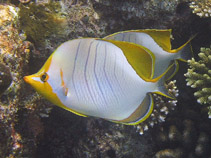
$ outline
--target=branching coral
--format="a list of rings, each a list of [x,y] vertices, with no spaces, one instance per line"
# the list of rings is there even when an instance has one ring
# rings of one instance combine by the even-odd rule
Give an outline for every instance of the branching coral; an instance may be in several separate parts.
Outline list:
[[[137,126],[137,130],[141,135],[147,130],[151,127],[152,127],[156,124],[163,122],[164,122],[166,117],[169,112],[170,111],[174,110],[175,106],[176,106],[177,100],[170,100],[163,97],[159,95],[155,94],[153,94],[154,100],[154,108],[152,113],[148,119],[138,125]],[[171,81],[166,85],[169,90],[170,93],[175,96],[178,96],[178,91],[176,86],[175,85],[176,81],[174,80],[175,81]]]
[[[187,77],[186,82],[187,80],[187,85],[192,87],[193,88],[197,88],[197,90],[194,94],[194,95],[197,99],[197,102],[201,104],[205,104],[210,105],[211,103],[211,48],[201,48],[201,52],[199,54],[200,59],[199,61],[195,61],[195,59],[192,59],[188,61],[188,63],[190,67],[185,75]],[[208,107],[209,111],[209,117],[211,117],[211,106]]]
[[[195,158],[204,157],[208,157],[210,156],[210,152],[208,146],[209,146],[210,134],[209,129],[205,129],[209,127],[210,120],[206,119],[204,121],[202,127],[201,123],[197,123],[197,121],[193,120],[197,117],[201,117],[201,115],[195,114],[197,115],[193,114],[197,112],[193,111],[188,111],[189,113],[192,112],[193,116],[194,116],[192,120],[192,116],[188,116],[190,118],[185,118],[183,117],[187,117],[187,113],[185,111],[184,114],[186,115],[181,114],[179,119],[178,114],[174,114],[174,116],[170,118],[168,118],[164,124],[160,126],[157,127],[154,132],[155,132],[154,139],[156,143],[160,148],[156,148],[157,150],[161,150],[156,153],[154,158],[174,158],[189,157]],[[182,110],[186,111],[186,108]]]
[[[194,1],[190,3],[190,8],[194,9],[193,10],[192,12],[201,17],[211,17],[211,1],[209,0],[194,0]]]

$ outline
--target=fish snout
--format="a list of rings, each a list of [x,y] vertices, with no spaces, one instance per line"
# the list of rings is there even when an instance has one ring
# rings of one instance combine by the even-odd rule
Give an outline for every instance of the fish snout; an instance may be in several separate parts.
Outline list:
[[[30,78],[29,76],[24,76],[23,78],[26,83],[29,83],[30,81],[29,77]]]
[[[28,76],[24,76],[23,78],[25,82],[29,84],[33,84],[33,82],[34,78],[33,80],[34,75],[30,75]]]

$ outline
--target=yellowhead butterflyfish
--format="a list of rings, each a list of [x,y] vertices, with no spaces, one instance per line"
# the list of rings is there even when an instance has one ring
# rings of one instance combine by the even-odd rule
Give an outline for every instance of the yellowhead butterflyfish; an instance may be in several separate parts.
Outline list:
[[[154,102],[153,101],[152,93],[158,93],[167,97],[171,97],[164,85],[164,75],[155,79],[143,79],[145,75],[149,77],[154,70],[153,55],[146,49],[131,43],[125,42],[115,42],[92,38],[86,38],[82,39],[77,39],[65,42],[56,49],[48,59],[42,68],[35,74],[29,76],[25,76],[24,80],[28,83],[38,92],[54,104],[74,113],[81,116],[92,116],[116,122],[130,125],[137,124],[148,118],[152,111]],[[142,66],[137,65],[139,61]],[[145,63],[147,67],[143,67]]]
[[[165,72],[169,66],[175,59],[179,59],[184,61],[191,58],[192,55],[190,50],[190,46],[186,44],[188,44],[192,38],[189,40],[184,44],[178,48],[176,49],[172,49],[171,47],[171,43],[170,39],[171,35],[171,30],[161,30],[151,29],[148,29],[144,30],[134,30],[126,31],[115,33],[105,37],[104,39],[121,41],[125,41],[135,43],[147,48],[148,49],[154,54],[155,58],[155,65],[154,74],[151,78],[155,78],[159,76]],[[171,75],[175,74],[179,66],[177,61],[175,61],[175,72]]]

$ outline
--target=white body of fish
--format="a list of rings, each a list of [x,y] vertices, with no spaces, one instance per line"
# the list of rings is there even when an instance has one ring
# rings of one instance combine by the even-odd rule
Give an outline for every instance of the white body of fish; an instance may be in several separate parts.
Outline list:
[[[50,76],[48,82],[51,86],[53,90],[64,105],[82,114],[113,120],[122,120],[128,118],[140,105],[148,92],[157,91],[157,83],[147,82],[138,76],[136,72],[128,62],[121,49],[111,43],[105,41],[94,39],[75,39],[77,40],[67,41],[57,48],[52,57],[51,64],[47,73]],[[67,89],[67,94],[64,93],[64,89],[61,85],[62,81],[62,79]],[[61,70],[63,73],[63,79],[61,76]]]

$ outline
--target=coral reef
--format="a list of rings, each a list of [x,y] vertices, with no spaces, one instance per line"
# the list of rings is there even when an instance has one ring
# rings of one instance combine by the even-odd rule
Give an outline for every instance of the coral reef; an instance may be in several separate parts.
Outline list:
[[[27,39],[28,40],[36,44],[36,46],[45,45],[47,45],[47,39],[49,40],[51,36],[55,36],[59,37],[65,36],[66,32],[63,30],[66,30],[67,25],[65,16],[61,6],[59,2],[54,2],[50,3],[46,3],[42,4],[30,3],[30,4],[26,6],[22,4],[19,5],[20,10],[18,13],[19,20],[20,24],[20,29],[23,30],[26,35]]]
[[[45,131],[43,136],[38,146],[37,153],[36,157],[42,158],[49,157],[56,158],[54,157],[59,157],[72,158],[70,157],[78,158],[82,157],[95,158],[99,157],[108,158],[128,157],[135,158],[137,157],[142,158],[152,158],[153,153],[152,149],[154,144],[149,133],[145,132],[144,137],[141,137],[131,126],[127,126],[119,124],[115,124],[101,119],[89,118],[83,118],[72,114],[57,107],[52,110],[52,112],[50,116],[44,120]]]
[[[179,150],[181,149],[173,149],[175,150],[171,149],[165,149],[163,150],[162,150],[156,153],[155,158],[178,158],[182,157],[181,153],[183,153]]]
[[[152,127],[156,124],[160,123],[165,122],[165,119],[169,112],[170,112],[175,109],[175,108],[177,101],[178,100],[172,100],[161,96],[156,94],[153,94],[154,102],[154,108],[152,113],[149,118],[148,118],[143,122],[139,123],[141,124],[135,125],[137,126],[137,130],[141,135],[147,130],[151,127]],[[175,85],[176,81],[176,80],[172,81],[169,81],[166,85],[170,93],[171,91],[172,95],[173,96],[178,96],[178,91]]]
[[[155,158],[198,158],[207,157],[211,156],[211,153],[209,149],[211,137],[210,136],[210,131],[211,125],[210,127],[211,120],[206,117],[206,112],[201,109],[200,110],[201,106],[197,105],[181,105],[183,106],[178,108],[173,112],[171,114],[162,125],[155,127],[152,131],[156,135],[153,135],[153,140],[155,140],[157,149],[158,150],[154,157]]]
[[[37,103],[36,106],[40,104],[39,100],[42,100],[34,95],[32,98],[26,96],[32,92],[28,91],[25,91],[25,87],[23,81],[24,73],[28,70],[27,66],[29,62],[30,52],[31,54],[32,45],[30,42],[25,40],[25,35],[18,32],[19,25],[18,21],[18,17],[17,11],[15,7],[11,5],[4,5],[0,4],[0,61],[1,65],[0,68],[1,76],[0,74],[1,82],[1,92],[3,92],[0,97],[0,129],[1,133],[0,152],[1,157],[7,157],[14,158],[23,157],[23,155],[29,155],[25,157],[31,157],[30,155],[33,153],[35,145],[35,137],[39,134],[38,130],[33,128],[37,127],[41,128],[39,121],[39,119],[36,119],[37,114],[36,111],[39,111],[39,114],[43,114],[38,110],[46,105],[43,100],[41,108],[33,108],[33,104]],[[25,117],[25,124],[23,120],[22,120],[23,116]],[[43,111],[47,111],[47,108],[43,108]],[[27,130],[27,134],[23,134]],[[30,134],[30,130],[32,131]]]
[[[117,0],[109,0],[105,1],[101,0],[91,0],[92,5],[95,10],[99,15],[101,22],[107,21],[107,25],[106,30],[109,34],[123,30],[135,29],[146,28],[156,28],[161,29],[174,27],[174,30],[178,30],[176,29],[183,20],[187,22],[185,19],[190,17],[188,9],[185,2],[189,2],[186,0],[180,0],[176,1],[166,0],[161,1],[157,0],[134,0],[130,1],[126,0],[121,1]]]
[[[28,50],[25,44],[20,37],[17,30],[17,25],[16,21],[17,17],[17,12],[14,6],[8,5],[0,5],[0,24],[1,28],[0,31],[0,62],[8,67],[0,71],[10,71],[13,79],[13,81],[9,88],[2,94],[0,102],[0,112],[1,140],[2,140],[0,144],[1,148],[0,155],[3,157],[11,156],[12,158],[14,155],[18,156],[22,151],[22,140],[19,133],[17,133],[15,129],[15,125],[16,119],[15,119],[18,108],[18,101],[19,101],[18,97],[20,94],[20,89],[22,82],[22,77],[21,73],[25,69],[23,68],[27,62]]]
[[[190,67],[185,75],[187,77],[186,82],[187,80],[187,85],[197,89],[197,90],[194,94],[194,95],[197,99],[197,102],[201,104],[205,104],[208,105],[209,112],[209,116],[211,119],[211,105],[210,107],[211,101],[211,48],[201,48],[200,52],[198,55],[200,59],[199,61],[194,61],[196,60],[192,58],[192,59],[188,61],[188,63]]]
[[[0,95],[9,87],[12,81],[12,77],[10,71],[5,65],[0,63]]]
[[[207,17],[211,17],[211,4],[210,0],[194,0],[190,3],[189,7],[190,6],[191,9],[192,7],[192,12],[199,16],[199,17],[203,17],[203,18]]]
[[[103,37],[114,32],[131,29],[154,28],[173,29],[174,41],[175,47],[182,44],[195,32],[209,26],[208,22],[205,22],[197,16],[193,16],[188,5],[189,0],[182,0],[174,1],[166,0],[162,1],[158,0],[105,0],[82,0],[60,1],[36,0],[37,1],[23,0],[2,0],[0,6],[0,62],[8,68],[13,79],[11,84],[0,97],[0,157],[9,158],[20,158],[27,157],[36,158],[49,157],[53,158],[58,157],[64,158],[75,157],[106,157],[104,158],[127,157],[152,158],[155,152],[157,157],[177,157],[185,155],[192,154],[194,158],[209,156],[210,140],[210,123],[205,114],[208,113],[199,114],[203,107],[193,108],[193,98],[186,94],[185,85],[181,88],[179,97],[184,97],[178,103],[180,110],[175,106],[176,102],[166,100],[160,96],[156,96],[155,109],[151,117],[134,129],[133,127],[116,124],[99,119],[78,117],[69,112],[54,106],[34,92],[28,85],[24,84],[22,78],[24,75],[31,74],[37,71],[58,45],[68,40],[80,37]],[[180,79],[184,74],[180,72],[179,78],[176,86],[180,86],[184,81]],[[209,37],[207,35],[204,39],[196,42],[203,44]],[[178,93],[175,91],[174,82],[168,85],[173,89],[173,93]],[[185,107],[190,104],[185,111],[180,107]],[[145,132],[146,128],[151,128],[151,126],[155,126],[151,129]],[[158,141],[158,137],[166,139]],[[206,29],[206,35],[210,33]],[[185,125],[189,121],[191,125]]]

